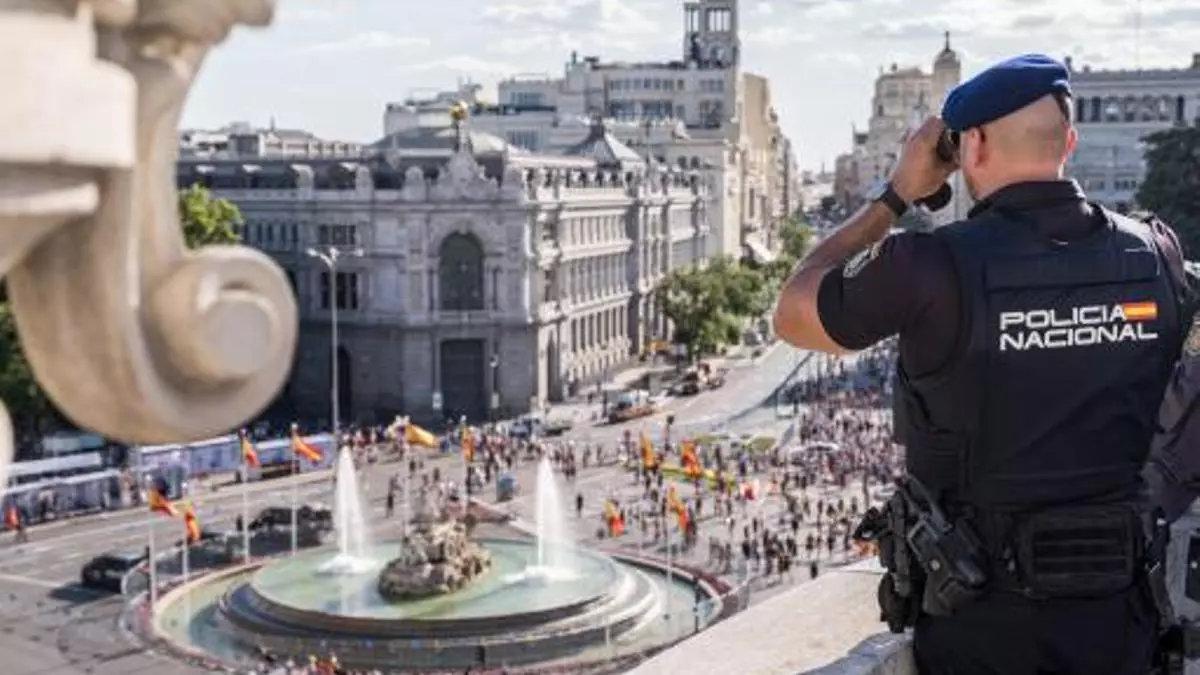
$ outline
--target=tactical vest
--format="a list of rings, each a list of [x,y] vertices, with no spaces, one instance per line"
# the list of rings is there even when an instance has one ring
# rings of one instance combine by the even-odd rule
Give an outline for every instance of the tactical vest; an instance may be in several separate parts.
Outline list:
[[[961,287],[961,328],[952,357],[938,372],[911,379],[898,363],[895,394],[897,440],[906,446],[907,469],[948,505],[960,504],[998,511],[1017,511],[1070,503],[1125,501],[1143,498],[1139,473],[1146,458],[1159,404],[1179,346],[1180,324],[1175,285],[1149,230],[1139,222],[1104,211],[1105,222],[1084,238],[1064,243],[1049,239],[1021,214],[994,208],[978,217],[935,231],[952,253]]]

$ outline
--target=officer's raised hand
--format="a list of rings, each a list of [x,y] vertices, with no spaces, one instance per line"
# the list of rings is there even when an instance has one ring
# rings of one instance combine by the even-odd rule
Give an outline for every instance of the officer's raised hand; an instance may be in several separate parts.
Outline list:
[[[939,117],[929,117],[906,141],[902,149],[900,158],[893,170],[890,179],[891,186],[906,204],[911,204],[938,191],[957,167],[957,161],[946,162],[937,153],[938,142],[947,128]]]
[[[774,319],[776,334],[796,347],[832,353],[846,353],[848,349],[833,339],[822,324],[818,306],[818,295],[823,278],[830,272],[844,265],[848,276],[855,274],[879,253],[878,244],[914,201],[937,192],[956,167],[954,163],[939,159],[936,154],[938,139],[946,127],[939,118],[930,118],[907,139],[890,180],[877,185],[866,194],[867,203],[852,215],[838,230],[821,241],[798,266],[781,292]]]

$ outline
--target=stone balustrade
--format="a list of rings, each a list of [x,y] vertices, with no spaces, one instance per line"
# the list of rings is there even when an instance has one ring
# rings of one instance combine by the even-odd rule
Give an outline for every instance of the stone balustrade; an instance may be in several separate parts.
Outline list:
[[[890,634],[879,618],[876,593],[881,571],[871,560],[831,571],[762,602],[663,652],[631,671],[631,675],[663,675],[669,673],[738,673],[749,675],[816,673],[823,675],[912,675],[916,673],[908,636]]]

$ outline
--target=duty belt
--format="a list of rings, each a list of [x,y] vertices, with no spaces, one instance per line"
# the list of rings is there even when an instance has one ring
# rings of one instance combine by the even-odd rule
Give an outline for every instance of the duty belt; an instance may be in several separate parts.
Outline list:
[[[1127,590],[1138,580],[1146,559],[1150,516],[1134,505],[1121,503],[1062,507],[1026,513],[977,513],[973,518],[992,559],[992,583],[995,590],[1014,592],[1034,599],[1103,597]]]

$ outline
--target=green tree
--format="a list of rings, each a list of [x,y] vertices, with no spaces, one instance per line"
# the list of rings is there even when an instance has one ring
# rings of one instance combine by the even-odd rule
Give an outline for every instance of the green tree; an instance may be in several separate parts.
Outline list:
[[[727,289],[721,274],[711,269],[690,267],[675,270],[662,281],[656,290],[657,299],[666,317],[672,321],[674,328],[673,341],[687,346],[689,362],[704,353],[716,352],[721,346],[737,339],[741,323],[738,316],[728,309],[727,301]]]
[[[1152,211],[1173,227],[1180,238],[1186,257],[1200,256],[1200,126],[1170,129],[1151,134],[1144,139],[1146,146],[1145,156],[1147,169],[1145,177],[1137,192],[1137,201],[1140,207]]]
[[[186,245],[191,249],[213,244],[231,244],[239,242],[240,238],[235,229],[243,224],[242,216],[237,206],[228,200],[215,198],[207,188],[198,183],[178,192],[178,208]]]

